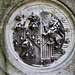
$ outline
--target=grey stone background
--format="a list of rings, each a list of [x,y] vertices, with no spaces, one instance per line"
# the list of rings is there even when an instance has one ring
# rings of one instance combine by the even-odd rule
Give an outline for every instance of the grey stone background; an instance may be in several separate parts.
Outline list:
[[[9,61],[10,60],[6,59],[5,54],[4,56],[2,45],[1,47],[2,42],[1,41],[3,32],[2,31],[2,26],[3,28],[2,23],[4,23],[4,19],[10,9],[12,9],[13,5],[14,7],[18,2],[25,1],[23,0],[0,0],[0,75],[26,75],[12,65]],[[65,69],[59,72],[57,75],[75,75],[75,54],[70,62],[69,66]],[[57,0],[60,1],[69,7],[73,13],[74,15],[75,13],[75,0]]]

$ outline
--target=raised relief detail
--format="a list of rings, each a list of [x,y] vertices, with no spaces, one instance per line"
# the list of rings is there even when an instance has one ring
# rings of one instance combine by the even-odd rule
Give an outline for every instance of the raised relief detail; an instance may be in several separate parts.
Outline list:
[[[30,65],[35,66],[47,66],[51,64],[55,61],[59,59],[61,56],[65,54],[65,50],[62,49],[63,44],[65,43],[69,43],[69,39],[65,39],[65,32],[66,32],[70,31],[68,29],[64,29],[64,27],[60,20],[54,15],[48,12],[43,11],[38,14],[40,15],[33,13],[35,12],[31,12],[31,13],[28,18],[27,17],[25,21],[24,17],[25,19],[25,14],[21,15],[21,13],[19,16],[19,14],[14,18],[15,22],[16,23],[12,29],[14,30],[13,35],[13,42],[15,51],[19,54],[19,56],[23,61],[24,62]]]

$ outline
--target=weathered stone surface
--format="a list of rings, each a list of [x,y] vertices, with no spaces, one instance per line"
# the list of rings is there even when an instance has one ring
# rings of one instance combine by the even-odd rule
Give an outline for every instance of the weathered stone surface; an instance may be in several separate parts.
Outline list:
[[[0,0],[0,69],[1,67],[0,71],[0,75],[26,75],[12,65],[9,61],[5,56],[2,50],[1,43],[2,45],[1,39],[2,39],[1,35],[2,37],[1,33],[2,35],[2,26],[3,28],[2,23],[3,23],[6,16],[6,15],[9,11],[10,9],[11,11],[12,7],[13,7],[19,2],[24,0]],[[57,75],[75,75],[75,54],[70,62],[69,66],[65,69],[59,72]],[[75,0],[59,0],[68,6],[72,11],[75,15]]]
[[[75,0],[58,0],[60,1],[67,5],[73,12],[75,15]]]
[[[5,71],[3,71],[0,67],[0,75],[6,75]]]

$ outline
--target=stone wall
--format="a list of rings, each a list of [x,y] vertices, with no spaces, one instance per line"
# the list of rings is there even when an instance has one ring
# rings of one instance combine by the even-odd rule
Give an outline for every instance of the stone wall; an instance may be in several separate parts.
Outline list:
[[[25,75],[25,74],[21,72],[21,71],[16,68],[14,68],[16,67],[12,65],[6,57],[3,51],[3,49],[1,45],[3,42],[1,41],[3,32],[2,31],[2,26],[3,28],[2,24],[5,22],[5,18],[8,14],[9,10],[10,10],[19,2],[25,1],[23,0],[0,0],[0,75]],[[70,62],[69,66],[65,69],[59,72],[57,75],[75,75],[75,54]],[[75,0],[57,0],[60,1],[69,7],[70,9],[73,13],[74,15],[75,13]]]

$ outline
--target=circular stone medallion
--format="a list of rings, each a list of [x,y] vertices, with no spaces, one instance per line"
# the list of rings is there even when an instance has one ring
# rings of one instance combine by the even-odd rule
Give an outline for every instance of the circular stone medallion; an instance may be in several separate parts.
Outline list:
[[[6,26],[5,33],[5,40],[7,52],[9,54],[9,58],[16,67],[22,70],[23,67],[23,73],[25,69],[26,70],[25,72],[29,70],[31,71],[34,70],[39,72],[42,71],[54,70],[54,69],[59,67],[63,65],[63,63],[67,63],[67,58],[69,61],[69,57],[71,54],[73,49],[74,43],[74,27],[70,17],[68,15],[67,11],[69,11],[68,9],[59,2],[58,3],[52,2],[44,2],[41,1],[37,2],[33,2],[26,4],[23,5],[16,9],[10,17]],[[58,4],[62,5],[60,6],[56,5]],[[61,7],[61,6],[63,6],[62,10]]]

